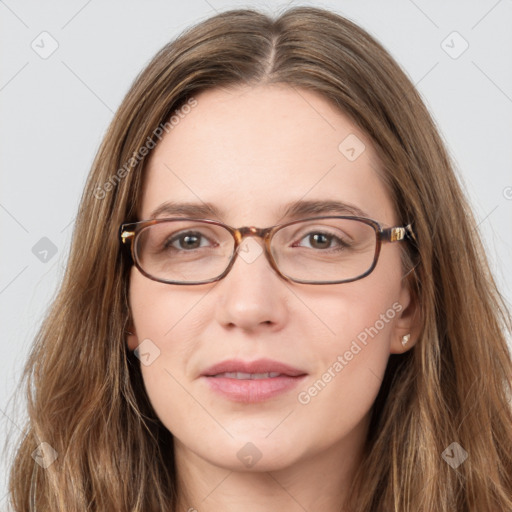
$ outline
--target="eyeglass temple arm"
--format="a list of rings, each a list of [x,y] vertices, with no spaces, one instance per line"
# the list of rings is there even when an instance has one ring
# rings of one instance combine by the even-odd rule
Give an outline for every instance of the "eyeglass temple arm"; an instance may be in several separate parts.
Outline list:
[[[403,227],[395,227],[383,229],[381,232],[382,239],[392,242],[406,240],[412,240],[416,241],[416,238],[412,229],[412,225],[410,224]]]

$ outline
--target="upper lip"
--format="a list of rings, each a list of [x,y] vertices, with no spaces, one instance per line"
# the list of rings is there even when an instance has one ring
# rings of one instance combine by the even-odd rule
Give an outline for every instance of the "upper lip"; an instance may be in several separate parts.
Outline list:
[[[212,376],[227,372],[234,372],[249,373],[253,374],[258,373],[277,372],[281,374],[294,377],[307,374],[306,372],[283,363],[268,359],[260,359],[253,361],[246,361],[234,359],[230,359],[213,365],[201,372],[201,376]]]

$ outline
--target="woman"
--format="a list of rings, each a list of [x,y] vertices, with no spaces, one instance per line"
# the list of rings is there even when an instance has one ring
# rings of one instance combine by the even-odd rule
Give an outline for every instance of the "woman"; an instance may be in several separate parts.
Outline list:
[[[434,124],[415,89],[388,53],[362,29],[340,16],[314,7],[291,8],[275,20],[249,9],[224,12],[196,26],[162,49],[137,79],[116,114],[93,165],[77,218],[70,258],[62,287],[38,336],[26,368],[30,421],[13,466],[10,487],[14,510],[158,511],[163,510],[491,511],[512,510],[512,412],[510,402],[512,364],[505,337],[511,320],[489,271],[471,213]]]

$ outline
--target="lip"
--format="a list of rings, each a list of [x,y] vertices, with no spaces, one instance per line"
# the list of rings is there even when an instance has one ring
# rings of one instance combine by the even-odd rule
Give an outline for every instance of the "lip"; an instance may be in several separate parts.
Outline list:
[[[223,361],[212,366],[201,372],[201,376],[212,376],[228,372],[257,373],[277,372],[287,376],[294,377],[307,374],[307,372],[283,363],[269,359],[260,359],[248,362],[242,360],[232,359]]]
[[[229,360],[223,361],[212,366],[203,371],[200,378],[206,382],[211,390],[232,401],[239,402],[251,403],[264,401],[291,390],[306,378],[307,372],[283,363],[267,359],[260,359],[255,361]],[[282,374],[275,377],[256,379],[238,379],[230,377],[215,377],[219,374],[235,372],[255,374],[272,372]]]

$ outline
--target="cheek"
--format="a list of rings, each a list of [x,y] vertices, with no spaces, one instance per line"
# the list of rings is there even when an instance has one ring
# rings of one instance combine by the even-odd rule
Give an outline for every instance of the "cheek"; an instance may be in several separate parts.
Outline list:
[[[305,419],[308,415],[318,419],[318,424],[313,424],[313,428],[321,428],[326,440],[354,428],[370,410],[380,389],[390,353],[390,345],[395,332],[394,326],[400,313],[406,305],[399,302],[401,287],[401,276],[399,252],[384,251],[377,267],[368,277],[352,283],[347,283],[320,292],[315,300],[308,299],[314,306],[327,332],[315,344],[316,372],[302,388],[297,399]],[[305,322],[304,327],[313,341],[311,325]],[[303,301],[309,303],[304,295]]]
[[[324,299],[320,305],[321,317],[331,334],[316,340],[315,353],[316,363],[315,372],[302,388],[297,398],[306,413],[323,420],[325,429],[350,430],[370,409],[379,390],[388,360],[395,319],[402,306],[395,300],[396,296],[387,290],[383,293],[376,293],[375,288],[358,286],[346,284],[344,290],[339,289],[339,298]]]
[[[305,332],[309,332],[310,343],[314,343],[316,364],[315,373],[321,382],[317,382],[318,392],[328,387],[343,386],[343,396],[355,396],[364,391],[373,380],[377,386],[376,391],[384,373],[389,356],[391,340],[394,332],[394,325],[397,316],[402,307],[396,299],[396,295],[388,293],[378,294],[374,291],[366,293],[359,289],[353,293],[346,289],[341,298],[326,298],[317,305],[320,319],[325,327],[322,331],[324,335],[315,337],[310,326],[304,326]],[[316,393],[311,388],[311,396]]]
[[[176,414],[175,411],[189,411],[187,418],[197,405],[192,398],[187,386],[186,368],[191,356],[199,349],[199,341],[207,316],[202,299],[204,293],[198,293],[197,288],[176,288],[147,279],[134,268],[131,274],[129,300],[137,340],[141,371],[147,395],[157,415],[165,426],[172,432],[181,422],[182,414]],[[198,414],[198,425],[204,424]]]
[[[175,336],[176,332],[188,332],[192,337],[196,329],[200,327],[197,320],[201,318],[203,307],[200,300],[203,294],[198,292],[198,287],[179,287],[153,281],[141,275],[138,270],[134,268],[131,274],[129,300],[135,329],[139,342],[146,338],[153,340],[164,351],[177,347],[176,343],[169,343]]]

